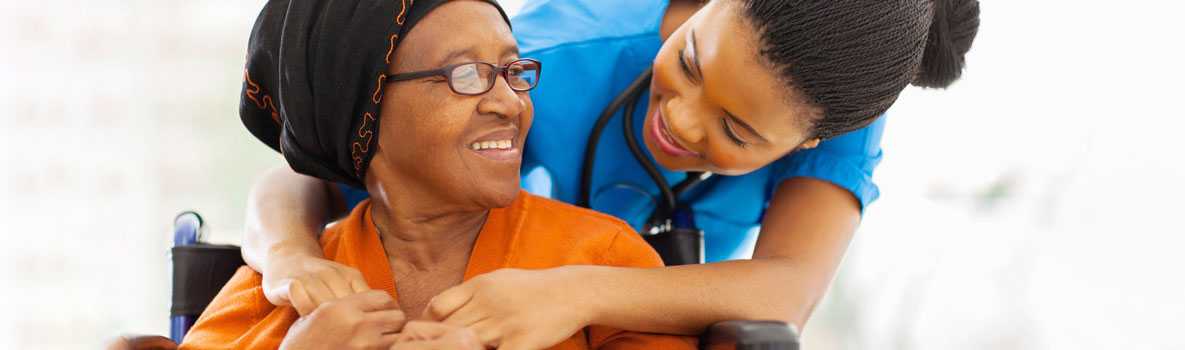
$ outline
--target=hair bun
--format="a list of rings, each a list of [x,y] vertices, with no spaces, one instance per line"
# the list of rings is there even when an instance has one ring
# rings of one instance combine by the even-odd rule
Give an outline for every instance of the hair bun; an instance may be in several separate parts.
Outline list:
[[[979,25],[979,0],[934,0],[934,16],[930,26],[922,61],[912,85],[931,88],[945,88],[960,77],[965,63],[965,56],[975,39]]]

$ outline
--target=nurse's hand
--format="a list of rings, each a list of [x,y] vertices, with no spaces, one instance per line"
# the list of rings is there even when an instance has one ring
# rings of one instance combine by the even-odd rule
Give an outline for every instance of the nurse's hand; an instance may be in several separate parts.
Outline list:
[[[307,316],[300,318],[289,330],[280,348],[285,349],[386,349],[393,345],[399,336],[397,332],[403,330],[406,320],[393,298],[385,292],[374,290],[326,302],[322,304]]]
[[[483,350],[484,348],[474,332],[470,329],[436,322],[420,321],[411,321],[405,325],[402,332],[397,338],[395,343],[389,350]]]
[[[356,269],[333,261],[315,257],[294,254],[290,256],[275,256],[262,272],[263,280],[263,289],[268,301],[275,305],[292,305],[301,316],[307,316],[325,302],[342,298],[370,290],[362,274]]]
[[[447,290],[431,300],[425,312],[425,318],[472,329],[484,345],[501,349],[537,349],[550,347],[561,342],[588,325],[593,316],[590,306],[595,300],[584,295],[589,288],[582,288],[577,275],[570,272],[570,266],[543,270],[503,269],[476,277],[460,285]]]

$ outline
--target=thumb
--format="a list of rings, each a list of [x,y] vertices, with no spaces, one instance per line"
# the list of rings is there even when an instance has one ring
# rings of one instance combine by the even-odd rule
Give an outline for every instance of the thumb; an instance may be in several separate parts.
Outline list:
[[[291,303],[290,290],[293,279],[283,279],[276,281],[268,281],[265,276],[263,287],[264,294],[267,300],[274,305],[281,306],[289,305]]]
[[[472,298],[474,290],[469,283],[465,283],[446,290],[430,300],[428,305],[425,309],[423,317],[427,319],[440,322],[444,320],[463,306],[469,302]]]
[[[285,294],[291,301],[292,305],[302,317],[308,315],[314,311],[317,306],[313,301],[311,297],[299,281],[294,281],[287,284],[285,288],[290,292]]]

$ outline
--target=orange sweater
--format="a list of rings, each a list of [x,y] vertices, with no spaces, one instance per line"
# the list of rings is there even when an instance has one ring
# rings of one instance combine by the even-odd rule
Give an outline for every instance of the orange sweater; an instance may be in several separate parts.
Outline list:
[[[613,217],[521,192],[509,207],[492,210],[476,241],[463,280],[502,268],[541,269],[565,265],[604,265],[630,267],[662,267],[661,259],[628,225]],[[290,327],[300,315],[291,306],[277,307],[267,301],[262,291],[260,275],[244,265],[231,279],[207,308],[184,339],[181,349],[273,349],[278,347]],[[371,202],[365,201],[357,206],[349,216],[326,230],[321,240],[326,258],[359,269],[371,288],[383,290],[397,298],[395,284],[386,255],[371,217]],[[691,338],[629,332],[591,325],[551,349],[695,349],[695,340]]]

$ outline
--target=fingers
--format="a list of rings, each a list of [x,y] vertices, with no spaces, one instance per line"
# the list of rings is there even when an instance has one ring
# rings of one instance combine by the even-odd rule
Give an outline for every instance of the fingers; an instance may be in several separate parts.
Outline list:
[[[160,336],[137,336],[132,338],[124,337],[120,337],[108,346],[107,350],[175,350],[179,346],[171,340]]]
[[[460,329],[460,327],[434,322],[427,322],[427,320],[413,320],[404,325],[398,342],[425,341],[430,341],[434,339],[442,337],[451,331]]]
[[[339,263],[319,258],[281,259],[275,262],[269,270],[262,272],[264,279],[263,283],[264,293],[268,300],[275,305],[287,305],[291,303],[291,284],[298,281],[304,284],[304,288],[314,306],[350,295],[371,289],[360,271],[352,267]]]
[[[265,279],[263,285],[265,296],[270,303],[279,306],[290,305],[291,301],[291,291],[290,287],[293,282],[293,279],[285,279],[275,282],[270,283]]]
[[[460,344],[453,340],[447,339],[436,339],[438,340],[417,341],[399,342],[393,345],[390,349],[393,350],[454,350],[461,349],[465,350],[476,349],[480,350],[480,347],[476,348],[471,347]]]
[[[436,322],[422,321],[410,321],[403,326],[402,334],[406,336],[402,340],[429,340],[439,338],[457,327],[455,327]]]
[[[480,350],[484,349],[472,331],[463,327],[433,327],[433,329],[445,331],[440,336],[433,339],[399,341],[390,349],[401,350],[425,350],[429,349],[470,350]]]
[[[471,301],[452,313],[446,318],[440,322],[454,326],[467,327],[475,325],[489,318],[489,315],[484,312],[472,299]]]
[[[387,292],[379,290],[370,290],[353,295],[344,299],[356,304],[360,310],[369,312],[387,310],[398,309],[398,305],[392,297]]]
[[[484,349],[473,331],[463,327],[449,332],[442,340],[447,342],[451,349],[480,350]]]
[[[314,305],[314,308],[323,303],[337,299],[329,288],[321,279],[310,277],[304,277],[299,279],[299,281],[307,293],[311,301]]]
[[[380,336],[379,341],[384,347],[390,347],[398,342],[401,334],[397,333],[391,333],[389,334],[384,334]]]
[[[288,297],[291,301],[292,305],[302,317],[311,314],[318,306],[313,300],[301,283],[298,281],[294,281],[287,287],[289,291]]]
[[[501,331],[492,320],[483,320],[467,327],[473,331],[480,343],[492,348],[499,348],[502,342],[503,336]]]
[[[373,324],[379,329],[381,334],[396,333],[402,331],[407,321],[407,320],[402,310],[385,310],[366,313],[366,321]]]
[[[350,295],[355,294],[350,282],[337,270],[331,270],[317,276],[325,284],[330,293],[330,300],[342,298]]]
[[[371,289],[361,272],[356,269],[347,267],[345,271],[343,271],[343,276],[347,279],[349,286],[354,293],[362,293]]]
[[[473,292],[473,288],[470,283],[465,283],[448,289],[431,299],[424,312],[424,318],[436,321],[443,321],[467,303],[472,298]]]

